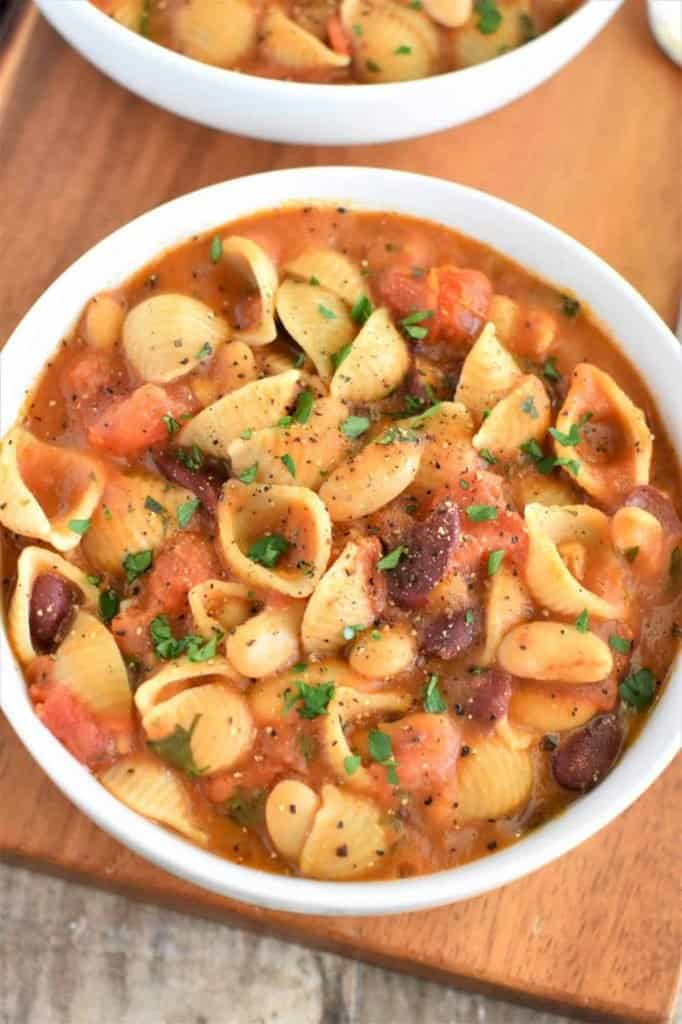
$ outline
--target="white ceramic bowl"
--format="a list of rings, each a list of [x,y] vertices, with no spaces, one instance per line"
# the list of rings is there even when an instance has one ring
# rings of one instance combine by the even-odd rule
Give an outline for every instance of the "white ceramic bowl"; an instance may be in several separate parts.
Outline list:
[[[521,48],[478,66],[411,82],[367,86],[307,84],[266,79],[209,66],[162,47],[117,24],[86,0],[35,0],[39,8],[57,31],[100,70],[142,97],[166,109],[213,128],[277,142],[340,145],[384,142],[412,137],[458,125],[501,107],[531,90],[567,63],[603,28],[624,0],[587,0],[580,9],[557,26]]]
[[[1,354],[0,427],[3,434],[14,422],[25,392],[92,294],[119,284],[161,250],[236,217],[291,201],[330,201],[354,208],[398,211],[441,222],[493,246],[532,271],[569,290],[588,303],[648,382],[678,453],[682,458],[682,405],[679,400],[682,352],[675,338],[654,311],[620,276],[576,241],[524,211],[481,192],[436,179],[385,170],[333,167],[279,171],[235,180],[195,192],[149,212],[105,239],[62,274],[25,316]],[[87,816],[130,848],[173,873],[218,893],[265,907],[319,914],[383,914],[424,908],[468,898],[514,880],[560,856],[608,823],[650,785],[679,749],[682,714],[682,668],[679,657],[672,678],[639,738],[600,786],[570,806],[566,812],[511,847],[464,866],[429,876],[386,882],[332,883],[271,875],[218,858],[137,815],[113,798],[61,745],[36,718],[3,629],[0,639],[1,706],[19,737],[54,782]]]

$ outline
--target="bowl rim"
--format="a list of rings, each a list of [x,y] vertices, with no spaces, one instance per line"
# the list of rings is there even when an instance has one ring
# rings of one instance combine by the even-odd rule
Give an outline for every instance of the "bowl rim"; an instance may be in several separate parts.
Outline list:
[[[177,73],[187,73],[196,78],[204,76],[211,85],[235,85],[248,79],[256,97],[266,101],[274,88],[282,95],[282,99],[294,99],[301,87],[306,91],[302,99],[313,100],[328,97],[340,88],[340,83],[302,82],[255,75],[209,64],[158,43],[120,24],[91,2],[87,0],[79,4],[71,4],[71,18],[85,23],[99,24],[103,31],[109,31],[112,42],[119,41],[138,49],[141,58],[154,56]],[[406,91],[428,90],[432,81],[444,85],[457,75],[463,89],[474,87],[479,76],[503,60],[508,68],[514,59],[520,64],[522,53],[531,45],[537,53],[538,46],[549,37],[553,40],[567,39],[580,27],[595,17],[603,0],[584,0],[583,4],[554,26],[523,45],[477,65],[443,72],[420,79],[397,82],[359,83],[341,83],[343,93],[348,94],[352,102],[357,102],[368,86],[379,91],[384,100],[400,101]],[[61,0],[36,0],[37,6],[41,9]],[[616,10],[625,0],[612,0]],[[109,26],[105,30],[102,21]]]
[[[33,711],[22,672],[11,651],[4,623],[0,633],[0,706],[25,747],[62,792],[95,823],[137,853],[181,878],[223,895],[271,909],[326,915],[375,915],[417,910],[470,898],[513,881],[559,857],[608,824],[653,782],[679,750],[682,715],[682,668],[679,652],[672,665],[665,691],[636,740],[601,785],[569,806],[567,810],[510,847],[458,867],[427,875],[392,881],[329,882],[274,875],[220,858],[138,815],[112,796],[44,727]],[[2,431],[17,418],[6,409],[20,405],[22,391],[35,383],[35,370],[19,365],[27,359],[42,367],[60,340],[50,316],[65,305],[68,292],[80,293],[76,305],[80,310],[91,293],[82,294],[89,273],[108,281],[106,267],[125,260],[126,269],[113,277],[122,281],[150,258],[129,259],[129,242],[144,237],[152,254],[173,246],[193,234],[184,227],[187,215],[201,209],[209,231],[222,204],[237,204],[230,220],[286,203],[268,198],[279,193],[297,205],[305,202],[342,203],[353,209],[390,210],[429,220],[423,206],[430,204],[440,210],[466,205],[491,215],[500,234],[496,249],[517,262],[524,262],[508,252],[512,240],[505,237],[505,224],[536,238],[544,235],[546,249],[555,250],[559,263],[574,264],[594,275],[603,291],[627,307],[629,317],[636,320],[654,344],[670,384],[667,413],[663,418],[679,459],[682,455],[682,407],[674,403],[673,385],[682,370],[682,351],[670,330],[633,287],[591,251],[565,233],[517,206],[466,186],[412,173],[360,167],[314,167],[273,171],[224,182],[184,195],[141,215],[105,238],[64,271],[31,307],[12,334],[0,356]],[[393,192],[409,194],[409,199],[386,201]],[[456,229],[453,213],[439,222]]]

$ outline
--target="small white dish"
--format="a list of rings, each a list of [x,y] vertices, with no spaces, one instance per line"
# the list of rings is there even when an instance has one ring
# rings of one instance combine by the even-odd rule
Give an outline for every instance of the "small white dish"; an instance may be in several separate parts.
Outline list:
[[[619,8],[624,0],[588,0],[562,23],[521,48],[474,67],[409,82],[372,85],[318,85],[261,78],[203,64],[154,43],[114,22],[86,0],[36,0],[37,5],[54,28],[89,61],[120,84],[160,107],[213,128],[277,142],[322,145],[370,144],[409,138],[459,125],[503,106],[533,89],[572,59],[597,35]]]
[[[15,421],[25,394],[60,340],[71,329],[89,296],[118,285],[163,249],[237,217],[289,202],[325,201],[354,208],[395,211],[437,221],[491,245],[519,263],[585,301],[647,381],[677,453],[682,460],[682,405],[679,400],[679,382],[682,378],[682,348],[661,319],[623,278],[578,242],[529,213],[486,194],[442,180],[386,170],[342,167],[321,167],[279,171],[230,181],[181,197],[136,219],[94,247],[59,277],[24,317],[0,356],[0,432],[4,433]],[[219,858],[141,817],[116,800],[61,745],[36,717],[3,627],[0,633],[0,705],[22,742],[63,793],[92,820],[131,849],[174,874],[227,897],[278,910],[327,915],[377,915],[422,909],[468,898],[506,884],[552,861],[598,831],[629,805],[656,779],[679,749],[682,718],[682,665],[679,655],[664,693],[641,733],[611,773],[598,787],[571,805],[562,814],[509,848],[455,869],[398,881],[334,883],[272,875]]]

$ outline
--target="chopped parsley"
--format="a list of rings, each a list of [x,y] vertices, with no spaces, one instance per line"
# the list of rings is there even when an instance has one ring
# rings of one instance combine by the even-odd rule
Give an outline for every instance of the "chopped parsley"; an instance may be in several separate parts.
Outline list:
[[[356,300],[351,309],[350,315],[354,322],[361,325],[367,321],[373,312],[373,307],[369,298],[363,294]]]
[[[529,395],[521,404],[521,410],[532,419],[539,419],[539,414],[537,410],[533,396]]]
[[[502,20],[502,16],[497,6],[496,0],[475,0],[474,9],[478,17],[476,24],[476,28],[480,33],[485,35],[494,34],[500,26]]]
[[[396,568],[402,556],[406,553],[407,549],[404,545],[400,545],[392,550],[377,562],[377,568],[382,571],[391,570]]]
[[[199,498],[194,498],[180,504],[177,510],[177,520],[180,528],[184,528],[188,525],[201,503]]]
[[[333,311],[323,304],[318,304],[318,309],[322,317],[328,320],[336,319],[336,315]]]
[[[395,55],[408,55],[412,53],[412,47],[408,45],[403,44],[400,45],[393,51]]]
[[[309,279],[309,284],[312,286],[317,286],[321,285],[319,280],[315,275],[311,275]]]
[[[368,742],[368,747],[370,755],[374,761],[381,765],[386,767],[388,780],[391,785],[397,785],[398,783],[395,760],[392,755],[392,749],[391,736],[376,729],[372,729],[369,733]]]
[[[384,446],[388,445],[395,442],[415,442],[419,440],[419,436],[414,430],[400,427],[390,427],[377,439],[375,443]]]
[[[265,807],[267,799],[267,791],[260,789],[249,790],[240,787],[236,789],[233,795],[223,802],[220,806],[220,813],[225,815],[237,824],[246,828],[252,828],[265,823]]]
[[[547,379],[558,381],[561,379],[561,375],[556,366],[556,357],[551,357],[543,363],[542,372]]]
[[[91,526],[91,519],[73,519],[69,521],[68,527],[71,531],[81,536],[85,535]]]
[[[304,365],[305,359],[305,354],[302,352],[298,352],[295,357],[293,365],[296,369],[300,368]]]
[[[608,638],[609,646],[619,654],[627,655],[630,651],[630,642],[626,639],[617,634],[611,634]]]
[[[163,660],[169,660],[177,658],[186,652],[189,661],[197,663],[208,661],[216,656],[218,645],[223,638],[223,633],[214,629],[213,636],[207,639],[197,634],[190,634],[175,638],[170,623],[166,615],[160,614],[150,621],[149,631],[157,657]]]
[[[193,472],[199,471],[203,463],[203,456],[201,451],[195,444],[189,449],[178,448],[176,452],[178,460],[189,469]]]
[[[100,576],[93,574],[89,574],[85,577],[89,583],[97,588],[101,584],[102,580]]]
[[[568,318],[576,318],[581,308],[579,301],[567,295],[563,294],[560,297],[561,312]]]
[[[548,475],[557,467],[564,466],[578,476],[580,465],[576,460],[568,458],[561,458],[545,455],[539,443],[535,439],[531,439],[520,445],[520,450],[535,462],[536,468],[542,475]]]
[[[207,342],[202,345],[202,346],[198,352],[196,358],[202,360],[208,357],[213,353],[213,349],[211,345]]]
[[[427,335],[428,329],[422,326],[418,326],[426,320],[433,316],[433,310],[416,310],[401,320],[400,323],[405,333],[411,338],[417,340],[421,340]]]
[[[362,37],[364,31],[362,25],[355,23],[352,27],[353,34],[357,37]]]
[[[584,609],[577,618],[575,622],[575,629],[583,634],[589,630],[589,617],[587,609]]]
[[[242,432],[241,430],[239,437],[243,440],[248,440],[252,438],[253,432],[253,428],[245,428]]]
[[[307,423],[310,417],[314,402],[314,397],[313,393],[309,388],[299,394],[293,416],[294,421],[302,425]]]
[[[255,481],[257,476],[259,463],[255,461],[253,464],[243,470],[239,474],[239,480],[246,485],[251,484]]]
[[[147,510],[164,518],[167,514],[166,509],[155,499],[148,494],[145,499],[144,506]]]
[[[625,549],[623,553],[627,561],[631,563],[637,558],[640,549],[639,546],[632,546],[632,547]]]
[[[625,703],[639,710],[643,710],[652,703],[655,690],[655,680],[651,671],[645,667],[625,677],[619,687],[619,693]]]
[[[120,600],[116,591],[112,589],[104,589],[99,596],[99,607],[100,615],[103,621],[109,623],[118,613],[120,605]]]
[[[353,439],[357,438],[368,430],[370,426],[370,422],[369,418],[360,416],[349,416],[340,426],[341,433],[348,438]]]
[[[171,436],[180,430],[180,423],[169,413],[162,415],[162,421],[164,422],[168,435]]]
[[[380,67],[375,61],[371,60],[366,60],[366,68],[368,71],[376,73],[381,71]]]
[[[439,690],[438,684],[439,676],[432,674],[425,685],[422,697],[424,711],[435,714],[443,713],[447,710],[447,706]]]
[[[549,432],[560,445],[567,447],[574,447],[578,445],[580,441],[579,427],[577,423],[572,423],[567,434],[553,427],[549,427]]]
[[[296,477],[296,466],[293,458],[289,454],[285,454],[280,457],[281,461],[293,479]]]
[[[284,706],[286,711],[291,710],[296,704],[299,717],[306,719],[312,719],[327,714],[327,708],[334,695],[335,685],[333,681],[316,684],[309,684],[303,681],[294,681],[292,689],[284,692]]]
[[[223,253],[222,241],[219,235],[214,235],[211,241],[209,253],[210,253],[210,259],[213,264],[217,264],[221,260]]]
[[[479,456],[483,458],[489,465],[494,465],[498,462],[496,458],[488,448],[483,448],[479,450]]]
[[[498,549],[491,552],[488,557],[487,568],[488,575],[491,577],[497,573],[505,556],[505,549]]]
[[[497,518],[497,509],[495,506],[479,504],[472,504],[466,508],[466,516],[473,522],[480,522],[494,520]]]
[[[183,771],[189,776],[194,777],[201,775],[207,768],[198,768],[194,759],[191,744],[192,737],[201,716],[196,714],[188,731],[178,723],[173,733],[159,741],[149,741],[148,746],[158,755],[175,767]]]
[[[337,370],[339,366],[343,363],[350,353],[352,346],[349,342],[348,344],[344,345],[335,352],[331,354],[330,359],[333,369]]]
[[[153,561],[153,554],[152,550],[148,549],[133,553],[129,553],[124,559],[122,564],[126,574],[126,578],[129,583],[133,582],[141,575],[150,569]]]
[[[279,560],[288,550],[290,545],[284,536],[276,533],[267,534],[253,542],[250,546],[247,553],[247,557],[251,560],[268,568],[274,568]]]
[[[360,767],[362,762],[360,755],[349,755],[344,758],[344,769],[349,776],[354,774]]]

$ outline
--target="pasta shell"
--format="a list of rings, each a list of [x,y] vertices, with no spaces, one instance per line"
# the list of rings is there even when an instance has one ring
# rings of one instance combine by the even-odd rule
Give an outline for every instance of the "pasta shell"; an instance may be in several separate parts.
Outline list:
[[[101,502],[92,516],[90,528],[83,538],[83,549],[88,559],[98,570],[121,576],[126,555],[144,550],[156,551],[177,523],[177,510],[182,503],[194,499],[194,493],[169,483],[160,477],[138,472],[127,474],[112,472],[104,489]],[[148,508],[148,499],[161,506],[163,514]]]
[[[249,688],[247,696],[253,716],[259,726],[278,723],[287,715],[296,716],[295,710],[285,707],[285,696],[291,693],[296,682],[301,681],[313,685],[333,683],[337,687],[346,686],[363,693],[371,685],[376,686],[376,681],[371,682],[365,677],[352,670],[347,663],[338,659],[325,659],[311,662],[302,667],[297,666],[270,679],[258,680]]]
[[[328,47],[315,36],[287,17],[278,6],[267,7],[262,26],[263,39],[262,48],[268,59],[282,66],[295,70],[322,68],[345,67],[350,63],[350,57],[336,52]]]
[[[371,800],[348,793],[332,785],[324,785],[321,792],[322,804],[315,817],[313,825],[301,852],[300,868],[303,875],[317,879],[343,880],[367,874],[376,864],[380,857],[376,851],[385,849],[387,840],[386,831],[382,826],[379,808]]]
[[[543,439],[550,425],[550,402],[543,384],[536,375],[527,375],[518,381],[507,396],[496,403],[473,438],[473,446],[477,451],[488,450],[500,461],[516,461],[522,458],[521,444],[533,439],[539,441]]]
[[[341,7],[341,18],[348,35],[353,41],[354,54],[353,59],[355,73],[360,81],[377,83],[413,80],[431,75],[436,71],[439,54],[439,36],[433,22],[423,13],[391,0],[343,0]]]
[[[518,625],[505,635],[497,650],[497,661],[502,669],[518,677],[551,682],[577,684],[599,682],[608,676],[613,667],[613,659],[608,645],[595,634],[589,631],[583,632],[568,624],[543,620]]]
[[[370,443],[353,458],[340,464],[323,483],[319,491],[320,498],[325,502],[331,519],[335,522],[353,520],[371,514],[394,499],[414,481],[420,464],[421,450],[419,443],[409,440],[404,441],[399,439],[389,444]]]
[[[208,837],[197,824],[193,813],[189,794],[175,772],[149,755],[134,754],[120,759],[99,776],[99,780],[110,793],[138,814],[168,826],[197,843],[204,844]]]
[[[428,15],[439,24],[449,28],[457,28],[466,24],[473,12],[473,0],[423,0],[423,6]]]
[[[330,385],[331,394],[342,401],[357,403],[377,401],[388,396],[402,381],[409,368],[409,352],[405,342],[392,323],[388,311],[382,308],[373,312],[357,335],[347,356],[335,372]]]
[[[225,396],[201,411],[186,424],[177,436],[179,444],[188,446],[195,445],[213,455],[228,456],[229,444],[243,433],[273,426],[286,413],[288,408],[294,401],[302,374],[297,370],[290,370],[283,373],[251,382]]]
[[[286,275],[300,281],[310,282],[316,279],[323,290],[333,293],[351,308],[359,298],[367,293],[367,285],[358,267],[345,254],[333,249],[305,249],[299,256],[285,264],[283,270]]]
[[[218,349],[229,338],[228,324],[203,302],[180,293],[165,293],[143,300],[126,315],[122,328],[123,348],[127,359],[142,381],[165,384],[185,375],[197,367],[202,358]]]
[[[81,593],[83,607],[94,612],[98,608],[99,590],[89,582],[86,574],[76,566],[46,548],[30,546],[23,549],[17,561],[16,583],[9,609],[8,620],[8,631],[17,656],[24,666],[40,654],[34,647],[31,636],[30,623],[30,606],[33,587],[37,578],[44,573],[63,577],[78,587]]]
[[[365,632],[354,641],[349,654],[349,664],[356,671],[370,678],[391,678],[408,670],[413,666],[417,656],[417,637],[414,629],[407,624],[399,623],[393,626],[384,626],[378,630],[372,630],[369,634]]]
[[[232,768],[248,753],[255,737],[255,729],[245,698],[226,686],[214,682],[187,689],[156,705],[146,715],[144,721],[145,732],[151,742],[158,742],[170,736],[179,728],[191,733],[190,747],[194,763],[202,774],[211,774]]]
[[[103,293],[90,300],[86,309],[84,324],[84,331],[87,342],[94,348],[103,351],[111,351],[119,340],[125,316],[125,304],[111,294]]]
[[[258,482],[284,485],[292,483],[315,490],[349,450],[350,442],[338,429],[348,414],[347,408],[335,398],[322,398],[315,401],[308,422],[304,424],[294,422],[288,427],[269,427],[256,431],[246,440],[238,439],[231,442],[228,450],[233,472],[237,476],[256,464]],[[281,459],[287,456],[294,463],[295,475],[293,481],[290,469]]]
[[[175,37],[178,49],[186,55],[204,63],[225,67],[231,67],[242,58],[253,45],[256,35],[256,9],[246,0],[187,0],[180,7],[174,19]]]
[[[516,725],[510,723],[507,714],[497,722],[495,730],[496,735],[502,740],[509,749],[514,751],[521,750],[526,750],[535,744],[536,738],[532,732],[524,728],[520,728]]]
[[[157,705],[196,684],[197,679],[206,683],[220,679],[238,683],[240,679],[226,658],[216,657],[204,662],[192,662],[186,656],[166,663],[140,685],[135,692],[135,704],[144,724],[145,716]]]
[[[506,295],[494,294],[491,300],[489,312],[490,321],[494,324],[497,337],[504,346],[511,350],[513,338],[517,328],[521,311],[518,303]]]
[[[302,624],[302,640],[304,650],[309,653],[321,654],[337,652],[345,645],[344,627],[364,628],[372,624],[380,609],[378,598],[377,562],[381,555],[381,545],[376,537],[364,537],[347,543],[339,556],[320,581],[308,601]]]
[[[251,327],[243,329],[235,329],[234,335],[251,346],[262,346],[274,341],[277,335],[277,330],[274,318],[275,308],[275,299],[278,283],[278,276],[276,268],[269,256],[260,246],[249,238],[238,236],[231,236],[222,241],[222,259],[240,276],[246,279],[249,284],[257,290],[260,300],[260,318],[258,323]]]
[[[297,598],[310,596],[324,572],[331,552],[331,524],[327,510],[318,496],[308,488],[260,485],[248,486],[230,480],[224,487],[218,515],[220,545],[226,564],[237,577],[252,586],[271,590]],[[256,542],[273,535],[286,541],[287,548],[270,567],[249,557],[249,551]]]
[[[482,33],[477,26],[476,20],[472,20],[454,33],[454,58],[455,66],[468,67],[491,59],[508,50],[515,49],[526,41],[522,16],[531,14],[528,0],[508,0],[496,6],[501,18],[499,25],[494,32],[487,34]]]
[[[226,651],[228,659],[238,672],[250,678],[262,678],[283,670],[300,657],[300,631],[303,614],[303,602],[298,601],[283,607],[267,608],[236,627],[226,641]]]
[[[611,522],[611,535],[614,548],[622,553],[636,548],[636,558],[632,568],[637,575],[653,576],[662,569],[666,551],[666,545],[663,527],[661,521],[645,509],[634,506],[623,506],[615,512]]]
[[[509,816],[527,802],[531,794],[533,779],[533,771],[530,753],[526,750],[512,749],[498,736],[483,738],[471,747],[469,756],[459,759],[457,771],[458,780],[456,820],[461,823],[479,820],[496,819]]]
[[[560,687],[550,688],[543,684],[527,682],[517,682],[514,687],[509,707],[509,713],[515,722],[541,733],[566,731],[583,725],[600,710],[601,704],[588,687]]]
[[[211,637],[215,630],[226,633],[245,622],[251,614],[252,600],[249,596],[249,588],[240,583],[227,582],[219,579],[210,579],[196,585],[189,591],[188,598],[196,632],[205,637]]]
[[[52,662],[52,672],[54,680],[64,685],[92,714],[123,723],[129,721],[132,708],[132,697],[124,661],[112,634],[101,622],[88,612],[80,609],[68,634],[58,649]]]
[[[328,706],[326,715],[320,720],[319,733],[323,751],[327,762],[339,781],[354,789],[371,790],[374,785],[371,774],[361,765],[350,776],[346,769],[346,759],[354,755],[346,735],[352,724],[367,722],[379,716],[395,718],[404,714],[410,707],[413,699],[409,693],[385,691],[377,692],[363,692],[350,687],[337,685],[333,697]]]
[[[425,419],[419,416],[403,421],[408,429],[418,429],[422,440],[422,452],[417,474],[411,485],[411,493],[418,498],[425,498],[451,486],[457,487],[458,479],[472,472],[478,466],[478,456],[471,443],[474,429],[471,417],[465,406],[460,403],[443,401],[437,406],[435,412]]]
[[[329,380],[333,373],[332,356],[353,340],[356,329],[343,301],[331,292],[314,285],[287,280],[279,287],[276,299],[276,307],[279,318],[287,331],[312,360],[318,373],[323,380]]]
[[[477,663],[487,666],[495,662],[499,645],[502,639],[512,628],[529,619],[533,612],[533,604],[519,572],[513,565],[503,562],[498,571],[490,580],[486,601],[485,627],[486,631],[483,650],[477,657]]]
[[[258,379],[258,371],[253,351],[244,341],[233,341],[225,344],[220,348],[215,358],[211,360],[209,371],[200,375],[195,374],[191,381],[192,392],[204,408],[225,395],[236,390],[249,383]],[[291,361],[284,369],[290,368]]]
[[[525,509],[525,518],[529,541],[528,554],[525,569],[526,582],[536,602],[543,607],[563,616],[578,616],[585,609],[589,614],[604,619],[624,619],[627,610],[622,590],[611,596],[601,596],[594,592],[573,576],[561,555],[559,546],[568,542],[578,542],[586,547],[596,568],[601,564],[617,568],[618,562],[610,547],[609,519],[599,510],[587,505],[546,506],[538,504],[528,504]],[[621,574],[617,572],[617,586],[621,581]]]
[[[636,486],[648,483],[653,446],[653,436],[648,427],[643,413],[618,386],[609,374],[588,363],[582,363],[574,370],[570,388],[556,421],[557,430],[567,435],[573,426],[579,425],[579,442],[577,446],[565,446],[554,435],[554,446],[559,457],[573,459],[579,462],[578,473],[566,466],[567,471],[587,493],[608,508],[617,507],[628,492]],[[585,416],[590,417],[585,424],[581,423]]]
[[[271,840],[276,850],[288,860],[297,862],[306,839],[312,827],[316,813],[320,805],[320,801],[315,791],[299,780],[285,779],[275,785],[268,797],[265,809],[266,826]]]
[[[564,476],[549,475],[541,474],[532,466],[528,466],[513,475],[509,482],[515,504],[524,510],[528,504],[535,503],[546,505],[572,505],[578,502],[578,494],[571,481]]]
[[[520,380],[522,372],[512,355],[499,343],[493,323],[489,323],[484,328],[479,337],[470,350],[463,364],[455,395],[455,401],[460,402],[469,410],[477,423],[482,421],[485,412],[489,410],[507,394]]]
[[[104,477],[99,463],[82,452],[69,448],[62,448],[40,441],[21,427],[14,427],[0,443],[0,523],[8,529],[23,536],[41,540],[61,551],[71,550],[79,544],[82,535],[68,527],[73,520],[89,520],[104,488]]]

